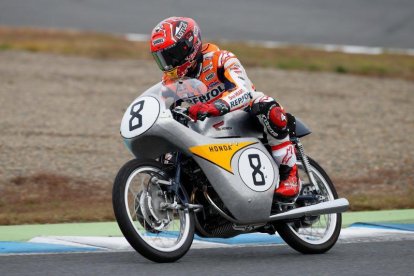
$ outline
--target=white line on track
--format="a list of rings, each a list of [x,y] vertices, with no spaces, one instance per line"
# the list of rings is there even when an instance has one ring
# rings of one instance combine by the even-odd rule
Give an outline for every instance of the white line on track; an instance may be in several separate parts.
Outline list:
[[[414,56],[414,49],[388,48],[376,47],[372,47],[353,45],[320,44],[316,43],[310,44],[295,44],[283,42],[273,41],[264,41],[248,40],[244,42],[252,46],[258,46],[268,48],[275,48],[298,47],[302,47],[329,52],[338,52],[350,54],[359,54],[376,55],[388,53],[394,54],[409,55]],[[149,40],[150,36],[145,34],[128,33],[125,36],[126,39],[130,41],[145,42]],[[225,42],[238,42],[229,40],[222,39],[218,41]]]
[[[124,237],[89,237],[67,236],[53,236],[49,237],[37,237],[30,240],[33,243],[41,243],[58,244],[72,246],[92,247],[110,251],[131,251],[133,250]],[[339,239],[339,243],[379,242],[390,241],[414,240],[414,232],[390,229],[358,227],[349,227],[341,230],[341,234]],[[267,234],[260,234],[264,237],[269,237],[269,244],[263,243],[264,242],[255,243],[253,239],[257,239],[258,234],[252,234],[252,241],[229,244],[230,243],[221,243],[214,239],[214,242],[202,241],[195,239],[192,246],[192,249],[228,247],[242,247],[270,245],[282,245],[277,240],[278,235],[270,236]]]
[[[123,237],[88,237],[66,236],[52,236],[48,237],[37,237],[30,240],[29,243],[57,244],[69,246],[79,247],[80,251],[66,252],[50,252],[18,253],[8,253],[0,254],[0,256],[33,255],[47,255],[70,254],[93,254],[102,253],[125,252],[130,252],[134,251],[133,249]],[[414,240],[414,232],[410,231],[406,231],[389,229],[384,229],[360,227],[350,227],[342,229],[338,244],[344,244],[376,242],[388,242],[410,240]],[[258,247],[279,246],[285,246],[285,243],[257,243],[226,244],[222,243],[194,240],[191,250],[205,249],[210,248]],[[81,249],[86,247],[100,249],[96,251],[82,251]],[[277,240],[278,235],[270,236]],[[263,236],[268,236],[268,234],[263,234]]]

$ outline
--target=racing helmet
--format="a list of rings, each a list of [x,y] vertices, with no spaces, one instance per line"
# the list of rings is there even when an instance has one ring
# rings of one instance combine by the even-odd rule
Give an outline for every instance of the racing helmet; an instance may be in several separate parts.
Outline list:
[[[152,31],[150,42],[151,52],[159,68],[171,79],[176,79],[184,77],[191,68],[196,64],[198,55],[201,54],[201,49],[202,43],[201,41],[200,30],[197,23],[193,19],[184,17],[170,17],[160,22]]]

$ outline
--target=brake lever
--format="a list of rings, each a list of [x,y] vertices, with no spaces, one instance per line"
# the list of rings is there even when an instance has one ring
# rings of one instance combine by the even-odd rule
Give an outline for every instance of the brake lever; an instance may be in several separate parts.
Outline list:
[[[178,114],[185,118],[188,121],[190,121],[194,123],[197,121],[194,120],[189,116],[185,113],[187,109],[182,107],[176,107],[170,111],[174,112],[172,113]]]

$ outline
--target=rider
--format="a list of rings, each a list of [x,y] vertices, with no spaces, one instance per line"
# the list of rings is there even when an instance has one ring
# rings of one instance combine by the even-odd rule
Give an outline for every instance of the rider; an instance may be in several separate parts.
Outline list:
[[[187,77],[196,78],[206,85],[208,91],[203,97],[199,97],[197,102],[188,109],[189,115],[195,120],[203,120],[207,117],[214,116],[220,116],[232,111],[240,109],[247,111],[256,116],[263,126],[275,161],[279,167],[280,177],[279,187],[274,191],[277,197],[288,199],[295,197],[299,192],[298,177],[295,151],[289,137],[286,114],[282,106],[272,98],[256,91],[240,62],[233,53],[225,50],[220,50],[216,45],[209,43],[202,44],[199,27],[193,19],[184,17],[171,17],[162,21],[153,29],[150,41],[152,54],[159,67],[164,72],[163,81],[172,80]]]

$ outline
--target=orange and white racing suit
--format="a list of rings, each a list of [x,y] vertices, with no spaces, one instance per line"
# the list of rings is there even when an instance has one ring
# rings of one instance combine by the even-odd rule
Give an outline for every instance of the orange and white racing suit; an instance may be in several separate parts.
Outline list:
[[[199,111],[198,105],[206,112],[208,116],[219,116],[237,110],[244,110],[251,113],[257,117],[263,126],[269,143],[272,149],[272,154],[276,162],[279,166],[281,184],[275,192],[283,197],[288,197],[295,196],[298,192],[297,183],[296,158],[293,146],[290,141],[287,126],[286,114],[283,108],[272,98],[256,91],[254,86],[248,77],[245,70],[240,62],[234,54],[228,51],[219,49],[216,45],[208,43],[203,45],[202,50],[202,60],[197,68],[197,72],[193,72],[191,76],[196,78],[205,84],[208,90],[206,94],[191,99],[195,112]],[[190,106],[190,116],[192,110]]]

